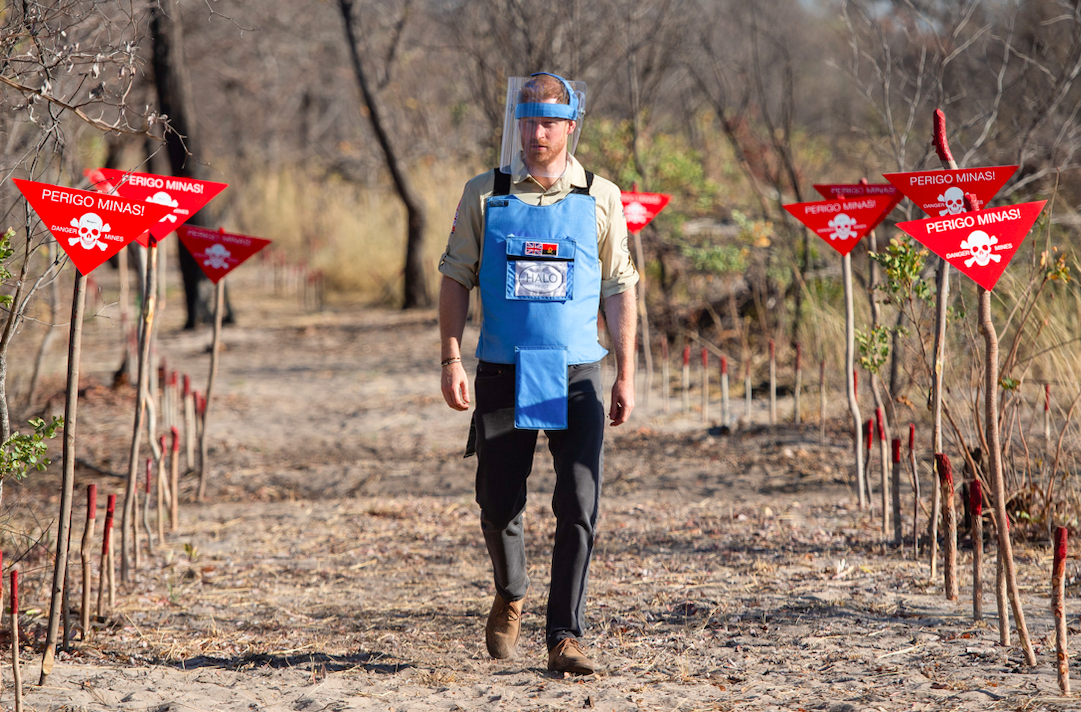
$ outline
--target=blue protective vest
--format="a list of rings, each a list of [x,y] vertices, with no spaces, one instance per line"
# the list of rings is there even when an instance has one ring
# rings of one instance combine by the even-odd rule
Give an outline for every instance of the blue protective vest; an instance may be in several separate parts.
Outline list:
[[[515,363],[515,347],[562,347],[567,351],[567,364],[593,363],[608,354],[597,340],[597,315],[599,307],[601,278],[596,221],[595,197],[577,188],[559,202],[545,206],[531,206],[511,195],[494,195],[487,200],[483,252],[478,280],[483,310],[483,321],[476,356],[485,361],[508,364]],[[509,183],[508,177],[496,170],[497,185],[501,176]]]
[[[545,206],[532,206],[509,194],[509,177],[497,169],[495,193],[487,200],[483,251],[478,279],[483,311],[483,321],[476,356],[484,361],[516,365],[515,426],[521,429],[562,429],[567,427],[567,365],[590,363],[600,360],[608,353],[598,342],[597,329],[601,276],[596,221],[596,202],[586,189],[576,188],[559,202]]]

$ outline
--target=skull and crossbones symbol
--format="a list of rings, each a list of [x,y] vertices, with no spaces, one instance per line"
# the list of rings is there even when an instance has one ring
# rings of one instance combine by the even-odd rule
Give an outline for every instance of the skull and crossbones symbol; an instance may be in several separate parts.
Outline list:
[[[965,261],[965,266],[970,268],[974,262],[982,267],[987,266],[992,260],[997,263],[1001,261],[1001,255],[991,253],[991,247],[999,242],[996,236],[990,236],[982,230],[974,230],[960,245],[961,249],[966,249],[970,250],[971,257]]]
[[[205,250],[204,257],[205,255],[204,265],[211,269],[228,269],[231,256],[230,251],[221,244],[213,244]]]
[[[174,200],[166,191],[159,191],[146,199],[146,202],[167,206],[175,209],[179,205],[178,201]],[[175,215],[169,213],[164,216],[161,221],[167,221],[175,224],[177,219]]]
[[[855,238],[857,234],[853,228],[858,223],[855,219],[844,213],[839,213],[833,219],[829,221],[827,225],[832,231],[829,235],[831,240],[845,240]]]
[[[937,197],[938,201],[945,204],[945,209],[940,211],[940,216],[959,214],[964,210],[964,193],[959,187],[951,187],[946,190],[944,194]]]
[[[108,247],[107,243],[101,239],[103,233],[107,233],[112,228],[109,224],[103,222],[102,218],[95,213],[89,212],[81,216],[78,220],[72,219],[69,226],[78,229],[78,237],[69,238],[69,246],[80,244],[84,249],[89,250],[96,247],[104,252]]]

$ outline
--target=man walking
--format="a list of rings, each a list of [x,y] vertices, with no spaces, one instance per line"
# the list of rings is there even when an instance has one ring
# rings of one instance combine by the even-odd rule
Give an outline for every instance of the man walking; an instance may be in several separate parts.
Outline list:
[[[613,427],[625,423],[634,407],[635,286],[639,276],[630,260],[619,190],[615,185],[584,170],[573,156],[580,133],[586,86],[545,72],[509,80],[500,167],[473,178],[465,188],[440,268],[442,275],[439,310],[442,354],[442,393],[450,408],[463,411],[470,407],[469,387],[460,352],[470,289],[479,287],[483,312],[475,387],[476,498],[481,510],[481,528],[492,561],[496,593],[486,628],[487,651],[496,659],[513,657],[517,649],[522,608],[529,584],[525,554],[523,515],[538,430],[546,430],[557,478],[552,503],[556,519],[546,631],[549,671],[590,675],[597,668],[581,648],[588,577],[602,476],[604,414],[600,361],[607,352],[597,341],[597,315],[601,300],[618,367],[608,416]]]

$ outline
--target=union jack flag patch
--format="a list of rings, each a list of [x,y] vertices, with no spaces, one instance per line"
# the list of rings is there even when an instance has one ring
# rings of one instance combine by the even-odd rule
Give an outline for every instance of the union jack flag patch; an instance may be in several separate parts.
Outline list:
[[[541,255],[544,246],[538,242],[526,242],[525,244],[524,251],[526,255]]]

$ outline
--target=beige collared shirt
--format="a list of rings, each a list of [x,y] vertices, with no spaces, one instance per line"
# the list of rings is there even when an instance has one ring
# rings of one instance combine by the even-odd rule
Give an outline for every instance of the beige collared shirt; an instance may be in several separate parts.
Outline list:
[[[488,171],[470,180],[465,186],[445,252],[440,260],[439,271],[469,289],[476,287],[480,266],[485,228],[485,203],[494,191],[494,171]],[[590,193],[595,198],[599,257],[601,264],[601,297],[606,298],[628,290],[638,282],[638,274],[629,255],[626,221],[623,212],[619,189],[613,182],[595,175]],[[573,187],[586,188],[585,170],[573,156],[568,156],[569,164],[564,174],[547,191],[530,176],[511,181],[510,194],[531,205],[550,205],[565,198]]]

